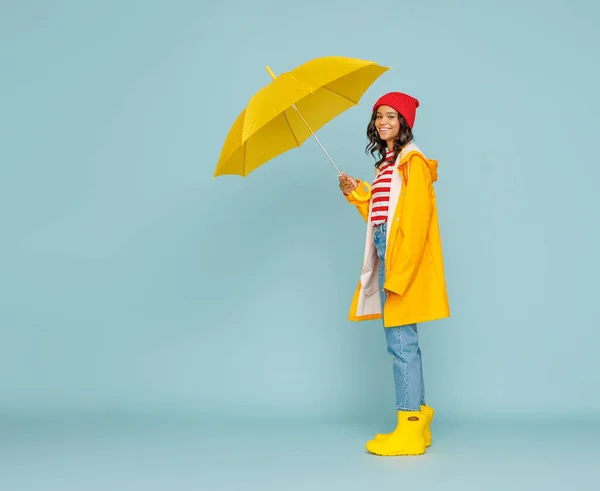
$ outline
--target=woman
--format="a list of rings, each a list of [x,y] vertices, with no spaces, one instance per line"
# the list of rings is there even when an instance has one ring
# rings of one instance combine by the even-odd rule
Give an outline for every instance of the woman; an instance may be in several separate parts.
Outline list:
[[[435,412],[425,401],[421,355],[418,340],[417,323],[449,317],[450,313],[446,290],[435,194],[433,184],[437,179],[437,161],[428,159],[414,143],[412,130],[419,101],[403,93],[393,92],[384,95],[375,103],[367,131],[369,142],[367,150],[377,157],[375,178],[370,189],[363,189],[360,181],[346,175],[340,175],[340,187],[349,202],[355,205],[367,223],[366,244],[362,271],[350,311],[349,319],[355,321],[382,318],[386,335],[387,349],[392,357],[396,397],[397,428],[390,434],[378,434],[366,444],[367,450],[376,455],[423,455],[431,442],[430,423]]]

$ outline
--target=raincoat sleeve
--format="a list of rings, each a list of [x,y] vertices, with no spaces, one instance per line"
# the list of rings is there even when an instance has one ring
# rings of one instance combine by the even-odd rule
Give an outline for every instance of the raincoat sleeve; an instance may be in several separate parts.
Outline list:
[[[420,155],[413,155],[409,161],[410,171],[403,198],[399,228],[396,237],[398,237],[398,248],[391,260],[391,264],[387,273],[384,288],[398,295],[403,295],[412,282],[423,254],[433,211],[433,206],[431,194],[432,184],[432,178],[431,173],[426,163]]]
[[[360,201],[354,198],[352,194],[345,196],[349,203],[354,204],[365,221],[368,221],[368,217],[370,206],[370,190],[368,193],[364,188],[360,180],[357,180],[358,186],[355,192],[358,193],[360,197],[367,200],[363,201]]]

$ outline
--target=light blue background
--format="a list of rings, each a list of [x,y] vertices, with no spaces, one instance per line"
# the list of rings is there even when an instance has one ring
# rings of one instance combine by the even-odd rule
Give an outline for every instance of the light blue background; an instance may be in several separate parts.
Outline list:
[[[597,150],[600,102],[598,4],[592,1],[433,1],[377,3],[366,1],[147,1],[2,0],[0,8],[0,488],[10,490],[86,490],[365,489],[556,490],[597,488],[600,428],[598,277],[600,240],[596,183],[600,175]],[[346,316],[361,267],[365,224],[339,193],[335,171],[313,140],[283,155],[246,177],[211,178],[229,127],[252,95],[269,81],[266,64],[279,74],[317,56],[340,55],[372,60],[391,67],[367,92],[361,102],[318,132],[325,146],[344,171],[361,178],[372,177],[372,161],[363,151],[371,104],[384,92],[402,90],[421,99],[415,129],[417,144],[441,165],[437,191],[452,318],[420,326],[428,402],[436,408],[433,445],[418,459],[381,459],[364,453],[364,444],[374,433],[393,429],[395,417],[391,367],[380,322],[350,323]]]
[[[211,178],[228,129],[252,95],[270,80],[264,65],[280,73],[318,56],[339,55],[369,59],[392,68],[369,89],[362,102],[318,132],[325,146],[344,172],[370,179],[372,162],[363,152],[370,105],[384,92],[401,89],[421,99],[415,130],[418,145],[441,165],[437,191],[452,319],[421,326],[428,400],[442,419],[525,415],[596,414],[600,411],[598,281],[600,243],[597,194],[599,94],[597,7],[592,1],[419,2],[307,1],[287,4],[272,0],[201,2],[187,1],[21,2],[4,0],[0,7],[0,223],[0,408],[1,412],[172,411],[194,414],[328,417],[338,419],[393,416],[391,367],[380,322],[350,323],[345,316],[360,272],[365,224],[338,192],[336,173],[314,141],[285,154],[248,176]]]

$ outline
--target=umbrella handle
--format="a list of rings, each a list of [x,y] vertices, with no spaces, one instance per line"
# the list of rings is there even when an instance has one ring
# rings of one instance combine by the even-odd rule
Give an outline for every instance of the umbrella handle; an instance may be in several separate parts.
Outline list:
[[[365,189],[367,196],[365,197],[359,195],[356,190],[354,190],[350,193],[356,201],[365,202],[370,200],[371,198],[371,188],[368,182],[364,181],[361,182],[361,183]]]

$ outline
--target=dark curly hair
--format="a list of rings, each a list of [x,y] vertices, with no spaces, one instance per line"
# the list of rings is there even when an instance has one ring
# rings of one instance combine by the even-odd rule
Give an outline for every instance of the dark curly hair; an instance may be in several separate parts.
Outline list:
[[[366,147],[365,152],[370,153],[376,159],[375,168],[385,161],[387,146],[386,141],[380,138],[376,128],[375,123],[377,116],[377,108],[375,108],[370,121],[368,125],[366,134],[369,142]],[[398,114],[399,124],[400,122],[399,132],[394,144],[393,153],[394,151],[394,159],[396,159],[403,147],[413,140],[413,133],[405,118],[400,114]]]

